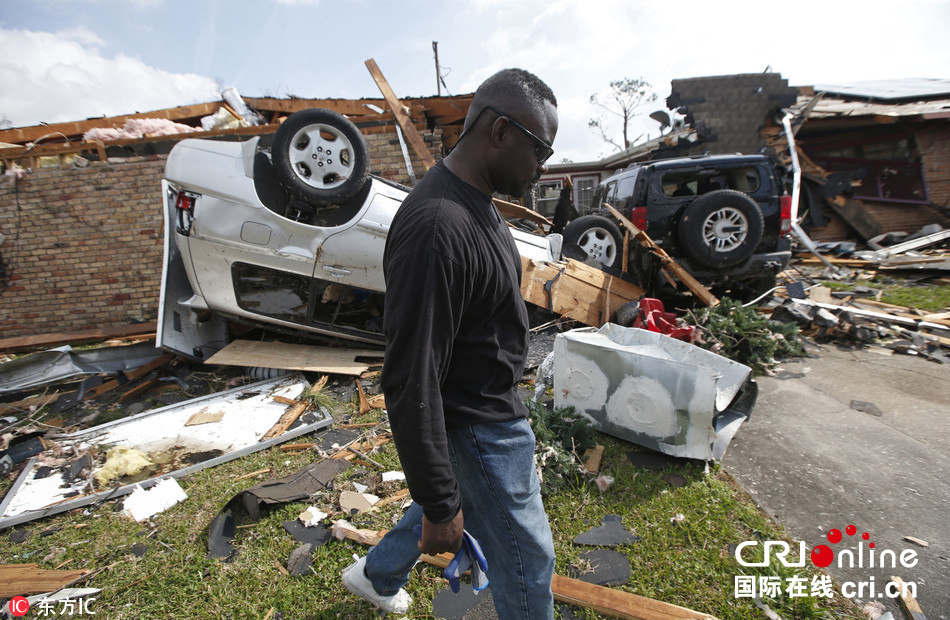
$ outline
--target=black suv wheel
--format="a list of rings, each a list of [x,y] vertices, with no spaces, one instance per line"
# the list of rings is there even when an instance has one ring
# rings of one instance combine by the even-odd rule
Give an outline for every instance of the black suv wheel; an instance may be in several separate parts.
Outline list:
[[[742,192],[731,190],[718,190],[698,197],[686,207],[677,229],[679,245],[684,254],[701,264],[716,268],[733,265],[744,260],[753,254],[762,238],[763,230],[763,216],[756,202]]]

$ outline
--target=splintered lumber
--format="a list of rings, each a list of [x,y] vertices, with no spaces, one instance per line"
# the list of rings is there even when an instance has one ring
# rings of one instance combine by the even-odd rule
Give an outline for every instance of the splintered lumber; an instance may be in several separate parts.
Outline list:
[[[311,402],[305,399],[296,403],[283,413],[276,423],[261,437],[260,441],[267,441],[284,433],[310,406]]]
[[[405,106],[397,97],[373,58],[364,61],[366,66],[374,79],[395,117],[397,122],[403,133],[406,140],[412,147],[423,164],[426,170],[431,169],[436,163],[422,137],[416,129],[405,110]]]
[[[543,226],[549,227],[553,224],[549,219],[537,212],[520,205],[502,200],[497,198],[492,199],[499,212],[505,217],[509,217],[527,220]]]
[[[612,206],[605,205],[609,211],[630,233],[635,239],[659,258],[664,267],[674,274],[695,295],[706,305],[712,307],[718,305],[719,301],[712,293],[676,262],[645,233]]]
[[[645,291],[637,286],[584,263],[570,259],[554,262],[533,261],[522,256],[522,295],[525,300],[562,316],[576,320],[593,327],[599,327],[606,323],[621,306],[628,302],[638,300],[644,296]]]
[[[613,617],[635,620],[717,620],[714,616],[645,597],[565,577],[554,574],[551,585],[555,600],[577,606],[591,609],[599,613]],[[333,526],[332,530],[335,536],[371,546],[379,544],[387,530],[376,531],[356,528],[343,521],[337,521]],[[445,553],[435,556],[421,555],[419,560],[444,569],[452,559],[452,554]]]
[[[175,357],[170,354],[165,354],[152,361],[132,370],[123,373],[123,380],[115,379],[106,382],[85,391],[85,398],[93,398],[127,383],[135,381],[160,368],[171,361]],[[155,386],[150,384],[149,389]]]
[[[293,402],[288,410],[284,412],[275,424],[262,436],[260,441],[266,441],[282,434],[295,423],[298,418],[311,407],[312,403],[307,396],[320,392],[326,384],[329,376],[325,375],[299,398],[299,400]]]
[[[87,575],[90,570],[47,570],[41,569],[35,564],[8,564],[0,566],[0,598],[10,598],[16,596],[26,596],[59,590],[64,587]]]

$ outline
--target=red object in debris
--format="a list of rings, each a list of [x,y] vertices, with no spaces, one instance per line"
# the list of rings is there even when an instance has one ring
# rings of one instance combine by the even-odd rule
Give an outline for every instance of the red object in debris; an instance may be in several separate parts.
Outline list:
[[[695,327],[691,326],[680,327],[676,323],[676,315],[665,311],[661,301],[654,298],[642,298],[640,302],[640,312],[633,324],[634,327],[666,335],[690,343]]]

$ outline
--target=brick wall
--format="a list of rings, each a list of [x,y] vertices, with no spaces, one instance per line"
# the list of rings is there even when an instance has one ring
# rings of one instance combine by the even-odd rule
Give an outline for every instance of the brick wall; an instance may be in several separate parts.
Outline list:
[[[4,278],[0,286],[0,338],[6,338],[119,326],[156,319],[163,257],[163,223],[161,186],[166,156],[154,155],[103,162],[93,162],[86,168],[67,166],[33,169],[15,186],[0,179],[0,231],[6,238],[0,247]],[[365,135],[370,153],[370,172],[407,185],[411,184],[399,141],[393,130]],[[423,137],[436,159],[441,149],[441,135],[426,132]],[[416,177],[420,179],[425,170],[413,156]]]

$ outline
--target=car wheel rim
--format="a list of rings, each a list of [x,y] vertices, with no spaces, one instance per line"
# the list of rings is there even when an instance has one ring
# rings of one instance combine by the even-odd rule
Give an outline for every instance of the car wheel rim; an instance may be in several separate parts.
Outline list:
[[[730,252],[741,246],[748,236],[749,229],[748,218],[739,210],[732,207],[724,207],[713,212],[705,219],[703,227],[703,240],[711,248],[717,252]]]
[[[325,124],[315,124],[304,127],[294,135],[288,148],[288,156],[293,172],[300,181],[316,189],[333,189],[343,184],[351,175],[354,163],[352,159],[353,148],[351,143],[339,129]]]
[[[605,265],[612,265],[616,257],[617,246],[613,237],[608,231],[600,228],[593,228],[587,230],[579,237],[577,245],[591,258]]]

